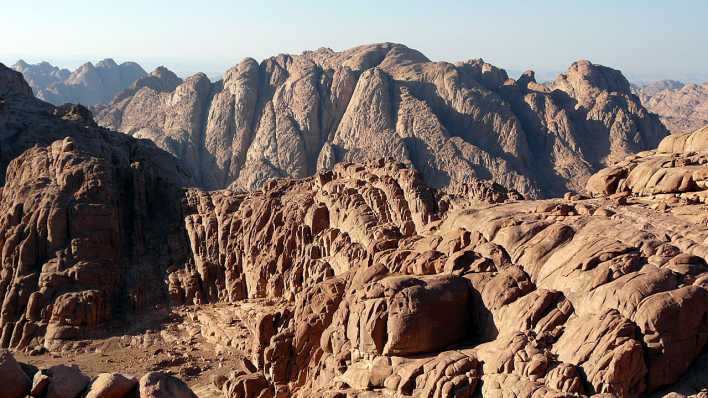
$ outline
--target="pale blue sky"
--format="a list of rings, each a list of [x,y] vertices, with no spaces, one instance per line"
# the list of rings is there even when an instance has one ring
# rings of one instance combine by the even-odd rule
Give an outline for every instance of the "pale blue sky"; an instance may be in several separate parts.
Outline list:
[[[433,60],[456,61],[479,57],[514,72],[528,68],[547,72],[563,70],[573,61],[582,58],[620,69],[635,79],[650,78],[708,79],[708,0],[682,0],[490,1],[399,1],[395,0],[323,1],[303,1],[151,0],[94,1],[84,0],[2,0],[0,20],[0,62],[11,64],[21,57],[30,62],[46,60],[63,67],[74,67],[85,61],[111,57],[118,61],[135,60],[149,70],[161,63],[182,74],[202,71],[215,76],[248,55],[259,59],[279,53],[295,53],[324,46],[339,50],[366,43],[387,41],[400,42],[421,51]]]

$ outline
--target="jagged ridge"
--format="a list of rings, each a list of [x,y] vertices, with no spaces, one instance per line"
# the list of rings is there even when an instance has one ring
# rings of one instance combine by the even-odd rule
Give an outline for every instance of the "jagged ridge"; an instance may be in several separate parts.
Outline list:
[[[144,88],[124,96],[96,114],[100,124],[137,136],[154,140],[159,146],[185,161],[199,186],[210,190],[232,186],[254,190],[273,177],[307,177],[343,161],[364,161],[388,156],[414,166],[431,186],[440,187],[487,178],[530,197],[561,195],[568,190],[581,191],[585,180],[600,167],[634,152],[655,147],[667,132],[655,116],[648,113],[631,93],[627,80],[617,71],[584,61],[572,65],[550,88],[535,83],[532,73],[514,82],[505,72],[479,59],[458,63],[430,62],[425,56],[400,44],[385,43],[356,47],[339,53],[325,48],[295,56],[279,55],[259,63],[248,58],[225,73],[223,81],[211,84],[204,74],[194,75],[172,91]]]

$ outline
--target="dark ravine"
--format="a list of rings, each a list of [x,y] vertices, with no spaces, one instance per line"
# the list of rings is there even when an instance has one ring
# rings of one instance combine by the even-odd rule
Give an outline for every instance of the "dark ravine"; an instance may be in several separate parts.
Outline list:
[[[96,111],[98,124],[142,138],[150,138],[161,147],[184,161],[200,187],[207,189],[236,188],[255,189],[273,177],[307,177],[346,161],[360,162],[385,157],[413,165],[431,187],[448,187],[476,179],[490,179],[529,197],[557,197],[569,190],[581,191],[586,179],[600,168],[627,155],[655,147],[667,132],[656,117],[645,110],[619,71],[585,61],[576,62],[550,85],[537,84],[531,71],[513,81],[505,71],[478,59],[459,63],[433,62],[417,51],[398,44],[385,43],[356,47],[339,53],[325,48],[299,55],[279,55],[260,62],[248,58],[225,73],[223,80],[212,84],[203,73],[195,75],[178,84],[143,84]],[[156,83],[156,75],[147,78]]]

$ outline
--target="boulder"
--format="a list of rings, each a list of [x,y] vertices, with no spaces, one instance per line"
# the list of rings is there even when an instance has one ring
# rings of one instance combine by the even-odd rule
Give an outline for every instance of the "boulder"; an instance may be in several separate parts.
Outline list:
[[[86,375],[76,366],[57,365],[49,368],[48,373],[51,379],[47,390],[46,398],[75,398],[79,397],[89,384],[92,379]]]
[[[140,398],[197,398],[190,388],[182,381],[172,376],[162,372],[149,372],[139,379],[139,392]]]
[[[346,339],[350,341],[352,348],[366,354],[406,355],[437,351],[454,344],[460,343],[471,336],[472,328],[469,324],[470,314],[470,289],[465,278],[448,275],[434,276],[390,276],[370,284],[352,296],[348,297],[345,305],[349,305],[349,315],[345,325],[339,325],[344,320],[337,317],[330,328],[346,328]],[[336,333],[325,332],[325,335],[336,336]],[[336,347],[341,343],[333,343]]]
[[[41,371],[35,374],[33,378],[31,391],[30,395],[34,397],[42,397],[44,396],[51,381],[51,379],[48,375]]]
[[[29,378],[8,350],[0,350],[0,386],[2,386],[3,397],[12,398],[22,398],[29,394],[32,384]]]
[[[116,373],[103,373],[98,375],[91,385],[85,398],[124,398],[132,391],[136,389],[138,382],[136,378],[122,374]]]

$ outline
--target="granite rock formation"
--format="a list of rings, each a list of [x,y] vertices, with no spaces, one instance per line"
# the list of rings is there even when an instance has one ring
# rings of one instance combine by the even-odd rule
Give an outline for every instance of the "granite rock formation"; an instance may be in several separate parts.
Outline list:
[[[158,289],[166,267],[181,260],[179,250],[168,250],[170,243],[180,237],[180,188],[191,181],[180,169],[177,161],[148,141],[142,141],[98,127],[85,107],[70,105],[57,108],[32,97],[30,89],[19,74],[0,65],[1,100],[0,115],[0,169],[2,173],[0,193],[0,240],[2,271],[0,275],[0,295],[3,299],[0,311],[0,346],[20,349],[32,345],[39,339],[48,347],[65,340],[90,335],[96,326],[124,314],[165,300],[168,291]]]
[[[308,180],[273,180],[255,194],[189,191],[185,207],[194,263],[170,275],[170,290],[176,303],[226,300],[235,304],[247,299],[285,300],[285,304],[255,317],[250,352],[257,371],[233,373],[227,386],[255,383],[260,393],[302,396],[473,396],[570,396],[600,394],[633,398],[668,387],[669,392],[706,350],[708,339],[708,271],[704,204],[682,196],[685,191],[700,192],[706,187],[677,183],[660,195],[631,191],[632,171],[623,181],[607,182],[606,176],[616,176],[613,168],[603,170],[587,183],[595,199],[569,194],[565,198],[541,201],[519,201],[463,207],[445,212],[444,197],[425,187],[417,173],[399,163],[382,162],[360,165],[343,163]],[[674,147],[673,161],[662,161],[667,167],[687,168],[692,174],[703,164],[689,162],[706,133],[694,132],[693,147],[677,143],[680,137],[667,137],[658,148]],[[698,376],[698,391],[708,386],[707,375]],[[595,186],[617,187],[598,192]]]
[[[708,124],[708,82],[701,84],[686,84],[675,81],[661,81],[634,88],[636,93],[640,98],[643,105],[650,111],[659,115],[664,125],[673,133],[689,133]]]
[[[224,397],[354,397],[591,396],[705,396],[708,380],[704,366],[708,343],[708,211],[704,199],[708,140],[706,130],[663,138],[657,149],[632,155],[588,178],[586,196],[574,192],[551,200],[526,200],[501,186],[473,179],[458,183],[455,190],[438,190],[425,184],[426,174],[395,158],[355,163],[343,160],[303,178],[270,179],[252,192],[229,190],[205,191],[194,187],[177,160],[149,142],[96,127],[85,107],[55,107],[34,99],[20,75],[0,66],[0,161],[6,177],[0,190],[0,278],[2,345],[17,350],[61,352],[88,339],[99,338],[109,323],[120,331],[123,315],[170,306],[196,312],[181,323],[198,322],[186,339],[206,338],[215,350],[241,359],[213,380],[213,388]],[[605,106],[603,89],[585,94],[582,88],[590,79],[610,91],[627,88],[618,72],[580,62],[554,83],[589,110],[587,118],[600,117]],[[71,366],[57,365],[50,374],[31,377],[50,391],[86,391],[96,385]],[[148,373],[137,384],[142,396],[194,396],[183,383],[167,375]],[[613,131],[620,131],[628,116],[618,110]],[[383,70],[372,69],[362,75],[385,79]],[[1,358],[17,376],[17,367],[5,355]],[[364,129],[372,120],[350,125]],[[365,51],[359,62],[372,62]],[[383,91],[369,102],[386,98]],[[613,141],[616,149],[628,143]],[[154,334],[168,336],[167,328]]]
[[[118,64],[112,59],[105,59],[95,64],[89,62],[84,64],[72,72],[58,68],[46,62],[32,65],[20,60],[12,68],[22,73],[32,89],[36,97],[55,105],[70,103],[81,104],[85,106],[93,106],[99,104],[109,103],[115,95],[126,89],[134,82],[148,74],[137,63],[129,62]]]
[[[504,71],[479,59],[458,63],[432,62],[419,52],[399,44],[386,43],[357,47],[339,53],[325,48],[297,55],[278,55],[259,63],[249,58],[227,71],[220,82],[211,83],[204,74],[193,75],[173,90],[167,91],[148,86],[122,96],[97,112],[97,122],[112,129],[156,141],[157,145],[183,160],[200,187],[208,189],[234,188],[252,190],[274,177],[300,178],[314,175],[341,162],[361,162],[388,156],[415,167],[431,187],[438,188],[479,179],[492,180],[529,197],[558,196],[569,190],[580,191],[589,175],[603,166],[638,151],[655,147],[666,132],[656,117],[644,109],[619,71],[582,61],[576,62],[549,87],[536,84],[532,71],[513,81]]]

